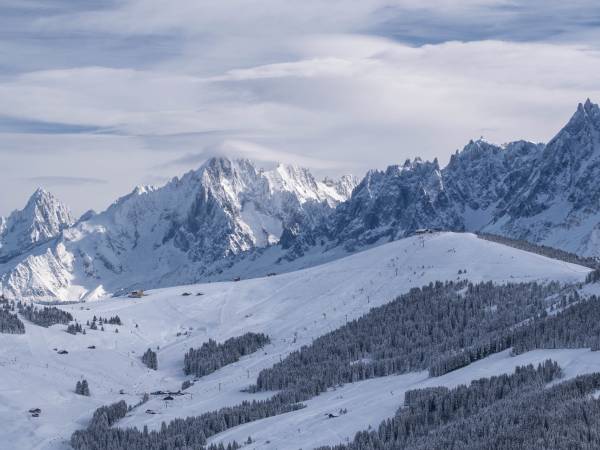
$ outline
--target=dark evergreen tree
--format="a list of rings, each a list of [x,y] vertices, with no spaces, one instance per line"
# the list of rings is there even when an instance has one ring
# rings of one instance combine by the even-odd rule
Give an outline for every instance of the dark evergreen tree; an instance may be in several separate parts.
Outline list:
[[[107,323],[115,325],[122,325],[122,323],[120,317],[117,315],[113,317],[110,317],[107,321],[105,318],[105,323]]]
[[[3,298],[0,298],[0,333],[11,334],[25,334],[25,327],[22,321],[18,318],[17,314],[13,313],[15,308],[13,303]]]
[[[74,335],[78,333],[83,333],[84,330],[83,330],[81,325],[80,324],[76,322],[76,323],[68,325],[66,332]]]
[[[142,358],[142,362],[149,368],[155,370],[157,370],[158,365],[157,360],[157,354],[149,348],[143,355]]]
[[[90,396],[90,392],[87,380],[83,379],[85,380],[79,381],[77,381],[75,391],[75,393],[81,395],[86,396]]]

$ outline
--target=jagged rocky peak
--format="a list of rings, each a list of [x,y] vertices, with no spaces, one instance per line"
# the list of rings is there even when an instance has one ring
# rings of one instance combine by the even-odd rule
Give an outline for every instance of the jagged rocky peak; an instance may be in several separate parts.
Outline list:
[[[471,140],[465,145],[461,151],[457,150],[450,158],[449,166],[456,164],[460,161],[483,159],[493,157],[504,150],[500,146],[490,143],[481,137],[480,139],[475,140]]]
[[[350,199],[339,206],[333,214],[330,227],[329,237],[349,250],[353,250],[365,245],[370,245],[380,241],[399,238],[419,228],[462,229],[462,224],[454,211],[449,205],[438,160],[424,161],[419,158],[407,161],[402,165],[393,165],[382,171],[370,170],[354,190]]]
[[[566,158],[574,159],[575,158],[581,159],[588,158],[592,153],[596,153],[600,147],[600,109],[598,105],[593,103],[589,99],[584,103],[578,105],[577,109],[569,121],[547,145],[544,156],[555,160],[559,159],[567,163]]]
[[[408,159],[407,158],[401,168],[403,170],[417,171],[418,170],[427,171],[432,169],[437,170],[439,169],[439,163],[436,157],[433,161],[423,161],[421,157],[416,157],[412,160]],[[396,165],[388,166],[388,171],[392,171],[400,167]]]
[[[500,230],[505,234],[514,235],[534,241],[566,246],[565,241],[571,247],[582,253],[589,253],[588,242],[592,237],[592,232],[586,232],[584,239],[576,238],[575,235],[559,237],[570,227],[589,227],[595,225],[590,215],[600,212],[600,185],[597,181],[600,176],[600,108],[589,100],[579,106],[567,124],[544,148],[531,170],[531,176],[507,209],[511,220]],[[535,216],[538,219],[528,225],[519,223],[517,219],[526,218],[531,222]],[[553,236],[553,229],[564,230]]]
[[[339,179],[335,180],[326,176],[323,180],[323,183],[327,186],[334,189],[342,198],[346,199],[350,198],[355,187],[359,184],[359,180],[356,176],[348,174],[344,174]]]
[[[410,184],[416,188],[422,190],[425,195],[435,196],[441,192],[444,188],[442,178],[442,174],[437,157],[432,161],[425,161],[418,157],[412,160],[407,159],[402,166],[394,165],[388,167],[385,172],[385,177],[397,177],[400,183],[404,185]]]
[[[22,224],[30,230],[32,241],[39,241],[56,235],[63,229],[73,224],[74,220],[69,209],[51,193],[42,188],[38,188],[29,199],[23,210],[13,212],[8,218],[7,222],[13,221],[14,226],[17,222]]]
[[[265,176],[268,181],[271,192],[291,192],[297,195],[300,202],[304,203],[308,200],[320,200],[320,194],[318,185],[315,179],[308,169],[292,165],[286,165],[279,162],[274,169],[270,170],[262,171],[263,176]]]
[[[220,184],[224,181],[235,181],[243,183],[254,180],[257,177],[258,171],[254,164],[249,159],[233,159],[225,157],[211,157],[197,171],[203,178],[203,180],[212,183]]]
[[[581,187],[581,183],[578,179],[588,180],[588,177],[599,170],[600,158],[600,108],[588,99],[584,104],[579,104],[578,108],[566,126],[550,141],[546,147],[541,161],[543,173],[549,176],[562,173],[557,182],[557,187],[564,188],[567,182],[572,188],[575,183]]]
[[[589,131],[589,130],[593,129],[597,131],[600,130],[600,109],[598,105],[591,102],[589,98],[583,103],[579,104],[576,111],[559,135],[563,132],[567,132],[573,136],[578,134],[585,130]]]
[[[347,199],[356,184],[356,179],[351,176],[347,176],[331,184],[326,182],[317,181],[309,169],[295,165],[279,163],[269,170],[259,167],[253,162],[247,159],[232,159],[224,157],[213,157],[206,161],[196,172],[202,179],[205,187],[211,187],[225,195],[240,194],[265,197],[277,196],[283,194],[292,196],[301,204],[308,201],[325,202],[332,207],[338,203]]]
[[[67,207],[51,193],[39,187],[30,198],[26,206],[19,214],[20,218],[29,229],[29,235],[33,243],[42,241],[56,236],[60,231],[74,223],[74,219],[68,207]]]
[[[69,209],[52,194],[44,189],[38,188],[32,195],[23,209],[15,211],[2,221],[0,228],[0,260],[6,260],[24,252],[59,235],[62,230],[72,225],[74,220]]]

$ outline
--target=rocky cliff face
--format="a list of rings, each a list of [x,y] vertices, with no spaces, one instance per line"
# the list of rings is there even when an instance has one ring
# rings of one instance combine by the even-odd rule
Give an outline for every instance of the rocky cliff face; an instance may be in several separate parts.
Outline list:
[[[600,196],[600,108],[588,100],[585,104],[580,104],[569,122],[544,148],[539,151],[529,176],[511,202],[506,204],[487,228],[492,231],[510,236],[558,247],[585,255],[600,255],[600,230],[599,226]]]
[[[328,234],[329,238],[341,243],[349,249],[372,244],[380,240],[392,240],[403,236],[409,232],[422,227],[431,227],[447,229],[462,228],[460,218],[451,207],[438,162],[424,162],[417,159],[413,161],[407,161],[401,166],[389,166],[386,171],[370,171],[355,189],[350,200],[340,205],[330,219]]]

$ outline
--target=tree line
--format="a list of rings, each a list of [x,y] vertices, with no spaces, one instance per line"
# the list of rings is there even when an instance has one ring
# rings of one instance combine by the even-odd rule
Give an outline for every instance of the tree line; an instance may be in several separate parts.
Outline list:
[[[523,240],[516,239],[489,233],[478,232],[477,236],[482,239],[498,243],[529,252],[570,263],[581,265],[593,269],[600,269],[600,260],[596,257],[586,257],[582,256],[549,246],[536,244]]]
[[[10,302],[4,298],[0,298],[0,333],[11,334],[25,334],[25,327],[23,323],[19,318],[15,312],[15,307],[14,302]]]
[[[256,333],[248,332],[243,335],[228,339],[222,343],[218,343],[210,338],[208,342],[203,343],[201,347],[196,349],[192,348],[184,355],[184,373],[188,375],[192,374],[198,377],[204,376],[213,372],[226,365],[236,362],[243,356],[253,353],[270,342],[269,337],[262,333]]]
[[[279,394],[268,400],[245,402],[233,407],[226,407],[194,417],[178,418],[167,423],[163,422],[159,430],[149,431],[145,425],[141,431],[136,428],[119,429],[111,426],[118,420],[126,415],[128,408],[124,401],[100,408],[95,412],[87,429],[75,431],[70,439],[71,445],[75,450],[184,450],[204,448],[209,437],[233,427],[257,420],[301,409],[303,405],[296,403],[288,396]],[[207,447],[208,450],[235,450],[240,447],[235,441],[226,446],[222,444],[216,445],[212,444]]]
[[[39,308],[31,304],[26,304],[22,302],[18,302],[17,307],[19,313],[29,321],[37,325],[44,327],[48,327],[57,324],[67,324],[73,320],[72,315],[68,312],[62,310],[53,306],[46,306]]]

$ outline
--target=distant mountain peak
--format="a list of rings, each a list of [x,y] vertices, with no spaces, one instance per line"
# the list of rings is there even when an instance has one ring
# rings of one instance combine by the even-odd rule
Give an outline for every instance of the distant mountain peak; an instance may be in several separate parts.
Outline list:
[[[17,210],[1,221],[2,225],[0,232],[0,261],[5,261],[55,237],[59,235],[62,230],[74,224],[75,221],[69,209],[50,192],[42,188],[37,188],[28,200],[25,207],[21,210]]]
[[[213,156],[206,160],[200,167],[198,171],[202,172],[207,170],[222,173],[228,173],[232,170],[250,170],[257,171],[255,164],[251,160],[244,158],[233,158],[225,156]]]
[[[583,110],[586,118],[597,126],[600,125],[600,108],[598,104],[592,103],[590,99],[588,98],[583,106]]]
[[[32,194],[27,201],[25,209],[29,206],[37,205],[43,208],[48,207],[52,205],[62,205],[59,199],[50,192],[45,189],[39,186]]]
[[[55,196],[44,188],[38,187],[30,197],[25,207],[21,212],[24,212],[31,208],[36,208],[36,212],[43,215],[42,216],[37,219],[50,219],[45,215],[55,215],[59,222],[67,224],[72,224],[74,221],[68,208]]]
[[[52,196],[52,194],[48,191],[42,187],[37,187],[30,197],[31,198],[39,198],[43,197]]]
[[[412,160],[406,159],[402,166],[398,165],[391,165],[386,169],[385,173],[389,175],[399,175],[403,172],[413,172],[416,174],[424,175],[433,171],[439,170],[439,163],[437,157],[432,161],[424,160],[419,157],[416,157]]]
[[[348,174],[343,175],[337,180],[327,177],[323,178],[323,183],[328,186],[332,188],[341,196],[346,200],[350,198],[352,193],[354,189],[360,182],[356,176]]]
[[[572,136],[576,136],[587,130],[600,130],[600,109],[598,105],[594,103],[588,98],[583,104],[579,102],[577,109],[565,127],[558,133],[557,138],[561,138],[566,133]]]

